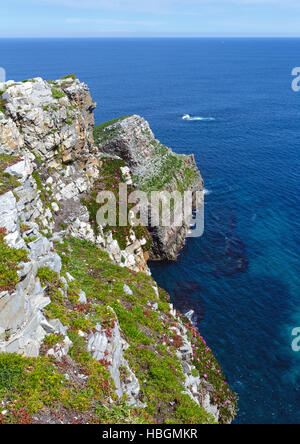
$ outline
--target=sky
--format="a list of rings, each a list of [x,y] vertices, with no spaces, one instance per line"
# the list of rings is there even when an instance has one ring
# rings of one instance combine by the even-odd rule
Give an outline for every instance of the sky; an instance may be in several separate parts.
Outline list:
[[[0,0],[0,8],[1,20],[0,37],[300,37],[300,0],[8,0]]]

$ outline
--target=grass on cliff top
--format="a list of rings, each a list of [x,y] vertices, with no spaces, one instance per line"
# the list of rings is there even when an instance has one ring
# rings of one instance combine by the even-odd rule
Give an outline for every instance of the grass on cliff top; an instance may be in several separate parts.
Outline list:
[[[134,181],[140,190],[148,192],[153,191],[159,191],[167,188],[171,183],[176,184],[180,192],[184,192],[193,186],[197,177],[196,173],[185,164],[185,156],[176,154],[168,148],[155,139],[149,130],[145,130],[143,133],[153,153],[150,158],[146,161],[144,167],[139,174],[134,177]],[[105,146],[118,137],[118,129],[114,124],[131,116],[125,116],[120,118],[109,121],[95,127],[94,130],[94,138],[96,143]]]
[[[146,192],[157,191],[161,191],[171,184],[180,173],[184,166],[182,158],[174,153],[165,146],[153,140],[153,142],[155,149],[152,156],[146,162],[140,174],[134,176],[134,182],[137,183],[139,189]]]
[[[58,100],[66,95],[62,92],[62,91],[58,89],[52,88],[51,90],[53,98],[57,99]]]
[[[186,156],[175,153],[167,147],[159,142],[158,140],[154,139],[150,131],[144,131],[143,135],[145,136],[151,146],[153,153],[145,162],[145,164],[134,178],[135,183],[137,183],[139,189],[146,192],[159,191],[170,188],[174,189],[174,185],[176,185],[177,189],[182,193],[194,185],[197,175],[193,170],[186,165]]]
[[[108,121],[94,127],[94,139],[96,144],[101,144],[106,143],[113,139],[118,133],[118,129],[112,126],[114,125],[120,121],[124,120],[129,117],[131,117],[132,116],[128,115],[126,116],[125,116]]]
[[[77,78],[75,74],[71,74],[67,75],[61,78],[61,80],[68,80],[66,79],[76,80],[76,78]]]

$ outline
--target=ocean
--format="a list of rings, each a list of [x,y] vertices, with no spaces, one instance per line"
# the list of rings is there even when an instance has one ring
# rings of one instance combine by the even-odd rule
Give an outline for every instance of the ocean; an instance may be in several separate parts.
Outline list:
[[[292,329],[300,327],[299,240],[300,95],[291,89],[293,67],[300,66],[300,40],[294,39],[68,39],[12,40],[1,39],[0,44],[0,65],[6,69],[7,79],[20,80],[39,76],[54,80],[72,72],[89,85],[93,99],[99,104],[95,114],[97,123],[130,114],[139,114],[148,120],[157,137],[178,153],[194,153],[205,182],[206,194],[204,236],[188,240],[176,263],[151,264],[152,272],[159,284],[168,290],[175,305],[183,311],[194,309],[197,325],[218,359],[232,388],[239,395],[239,412],[235,423],[300,423],[300,354],[292,350]],[[184,114],[205,119],[189,121],[181,120]]]

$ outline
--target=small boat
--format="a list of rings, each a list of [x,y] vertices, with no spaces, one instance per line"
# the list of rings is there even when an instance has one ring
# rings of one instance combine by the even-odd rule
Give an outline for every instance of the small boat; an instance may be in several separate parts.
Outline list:
[[[184,120],[188,120],[192,117],[188,114],[185,115],[181,118]]]

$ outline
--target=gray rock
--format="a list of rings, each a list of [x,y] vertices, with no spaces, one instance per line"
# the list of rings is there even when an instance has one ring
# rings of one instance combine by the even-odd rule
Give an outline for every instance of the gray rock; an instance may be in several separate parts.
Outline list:
[[[194,310],[189,310],[191,311],[188,311],[185,315],[186,318],[190,320],[190,322],[192,322],[194,314],[195,314]]]
[[[74,281],[75,280],[74,277],[71,276],[69,272],[67,272],[66,275],[67,280],[70,282]]]
[[[17,229],[17,211],[16,200],[12,192],[10,191],[0,196],[0,227],[5,227],[8,233],[14,233]]]
[[[58,254],[54,253],[49,253],[48,255],[39,260],[39,267],[49,267],[49,268],[57,273],[60,273],[62,265],[60,256]]]
[[[63,325],[60,320],[56,319],[54,320],[49,320],[48,322],[54,330],[54,332],[62,335],[65,336],[67,332],[68,328],[68,327],[63,326]]]
[[[39,257],[47,255],[52,247],[52,245],[48,240],[48,239],[42,236],[33,242],[32,242],[28,244],[28,248],[30,249],[30,255],[32,259],[38,259]]]
[[[52,204],[51,205],[54,211],[57,212],[59,211],[59,207],[57,203],[56,202],[52,202]]]
[[[56,344],[53,348],[48,351],[47,355],[49,356],[53,356],[56,360],[60,361],[63,357],[67,355],[71,346],[72,346],[72,341],[67,337],[69,336],[65,336],[64,340],[60,343]]]
[[[91,352],[93,357],[98,360],[104,359],[108,360],[111,364],[108,368],[112,378],[113,378],[116,388],[116,392],[119,398],[121,398],[125,392],[128,397],[130,406],[131,405],[139,407],[145,406],[138,400],[140,389],[139,382],[133,372],[130,368],[128,363],[124,357],[124,351],[130,346],[121,338],[120,327],[116,317],[115,326],[111,331],[109,337],[106,334],[105,330],[96,333],[92,333],[89,337],[87,350]],[[121,377],[120,368],[126,368],[126,378]],[[109,306],[109,310],[113,310]]]
[[[126,294],[129,295],[133,295],[133,292],[132,291],[128,285],[124,285],[123,289]]]
[[[24,160],[21,161],[7,168],[5,171],[7,173],[18,178],[21,182],[24,182],[29,176],[32,172],[32,167],[26,155],[24,159]]]
[[[86,295],[84,291],[80,290],[79,295],[79,301],[81,304],[85,304],[87,303],[87,299]]]

